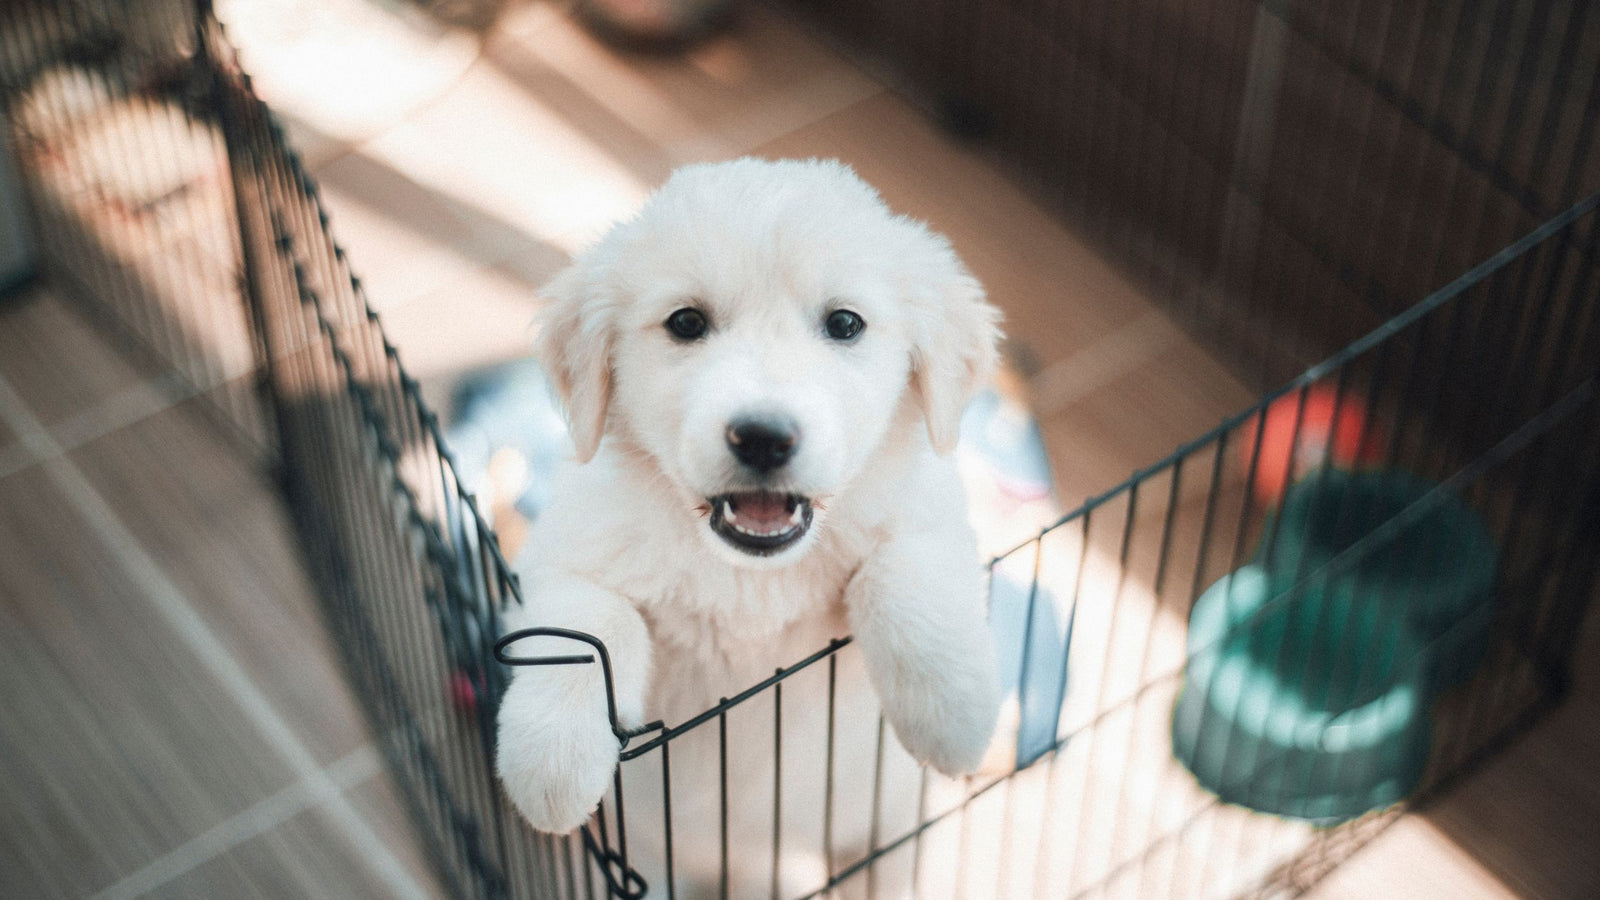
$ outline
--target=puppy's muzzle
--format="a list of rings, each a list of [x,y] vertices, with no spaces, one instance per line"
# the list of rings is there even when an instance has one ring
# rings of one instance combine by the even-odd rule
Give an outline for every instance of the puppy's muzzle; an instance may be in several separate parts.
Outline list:
[[[772,473],[786,465],[796,452],[798,444],[798,428],[791,420],[777,417],[762,418],[741,418],[729,424],[726,433],[726,442],[731,452],[745,467],[763,475]]]
[[[813,522],[813,507],[809,497],[767,487],[737,490],[707,498],[710,529],[732,547],[753,556],[774,556],[798,544]],[[728,449],[744,469],[763,485],[774,485],[799,449],[799,429],[792,419],[777,415],[754,416],[746,415],[733,420],[726,429],[725,438]]]

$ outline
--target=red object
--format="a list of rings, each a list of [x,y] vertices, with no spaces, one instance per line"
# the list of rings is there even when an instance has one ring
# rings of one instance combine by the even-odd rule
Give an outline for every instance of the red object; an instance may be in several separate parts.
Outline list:
[[[452,673],[450,684],[450,690],[452,702],[459,711],[466,714],[472,714],[476,712],[477,698],[477,692],[472,680],[466,672],[457,670]]]
[[[1275,504],[1289,484],[1319,465],[1326,453],[1332,466],[1349,469],[1372,465],[1381,459],[1388,439],[1383,427],[1369,417],[1362,404],[1348,389],[1342,398],[1332,387],[1314,386],[1302,393],[1292,392],[1266,407],[1254,477],[1254,496],[1263,504]],[[1242,464],[1248,472],[1256,433],[1248,423],[1239,433]]]

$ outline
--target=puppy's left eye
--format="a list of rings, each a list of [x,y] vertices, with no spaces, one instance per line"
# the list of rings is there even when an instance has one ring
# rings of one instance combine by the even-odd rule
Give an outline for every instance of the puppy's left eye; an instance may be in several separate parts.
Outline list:
[[[839,309],[830,313],[824,322],[826,333],[831,339],[839,341],[848,341],[854,339],[864,329],[866,324],[860,315],[852,311],[844,309]]]
[[[710,326],[708,319],[702,310],[691,307],[675,310],[665,322],[665,326],[675,339],[685,342],[697,340],[705,335]]]

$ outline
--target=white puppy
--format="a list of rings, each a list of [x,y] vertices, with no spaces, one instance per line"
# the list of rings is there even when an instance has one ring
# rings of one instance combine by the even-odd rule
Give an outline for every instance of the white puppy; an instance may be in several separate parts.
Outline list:
[[[678,722],[847,632],[853,633],[887,721],[912,757],[952,776],[979,765],[996,721],[999,693],[995,657],[984,619],[979,561],[951,451],[967,396],[995,365],[998,314],[944,239],[918,222],[892,215],[874,191],[838,162],[741,160],[681,169],[628,221],[617,226],[546,287],[551,304],[537,342],[566,407],[579,459],[560,475],[554,499],[534,524],[520,568],[527,606],[508,615],[507,627],[561,626],[595,634],[611,651],[619,716],[630,727],[657,718]],[[518,668],[499,711],[498,771],[512,800],[535,828],[559,833],[583,824],[607,790],[620,750],[608,723],[599,666]],[[568,654],[585,649],[552,637],[520,642],[517,655]]]

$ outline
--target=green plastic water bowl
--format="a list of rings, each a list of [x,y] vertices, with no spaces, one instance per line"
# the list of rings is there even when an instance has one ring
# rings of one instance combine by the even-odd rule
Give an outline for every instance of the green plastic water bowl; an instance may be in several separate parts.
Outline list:
[[[1288,492],[1276,521],[1269,521],[1257,562],[1271,574],[1275,584],[1286,588],[1334,560],[1340,580],[1353,580],[1358,596],[1405,618],[1426,642],[1436,684],[1441,689],[1464,680],[1476,669],[1489,642],[1499,552],[1481,519],[1455,493],[1432,482],[1398,471],[1350,472],[1328,468],[1298,483]]]
[[[1402,800],[1415,786],[1427,761],[1430,744],[1429,705],[1432,693],[1422,642],[1404,618],[1387,614],[1381,606],[1359,601],[1350,579],[1328,581],[1287,592],[1279,591],[1265,569],[1250,564],[1213,585],[1195,604],[1188,637],[1189,667],[1173,722],[1174,753],[1207,789],[1224,801],[1275,814],[1331,825]]]

